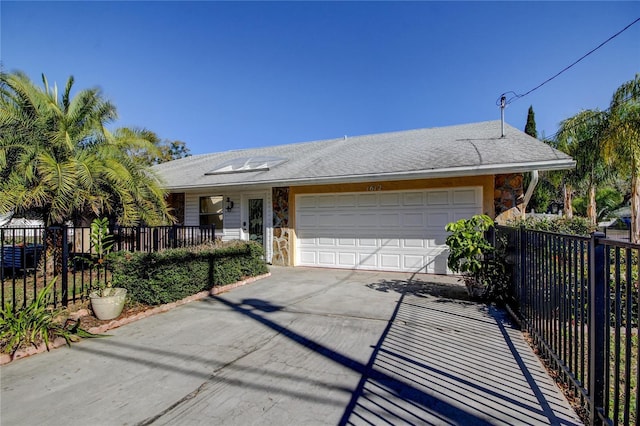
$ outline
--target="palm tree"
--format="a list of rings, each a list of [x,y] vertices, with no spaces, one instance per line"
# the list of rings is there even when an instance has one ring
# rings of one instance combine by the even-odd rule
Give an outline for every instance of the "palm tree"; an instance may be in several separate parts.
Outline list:
[[[631,177],[631,239],[634,244],[640,242],[640,113],[640,74],[636,74],[635,78],[621,85],[614,94],[610,106],[610,123],[608,127],[605,156],[611,160],[621,172],[628,172]]]
[[[608,124],[608,113],[596,110],[584,110],[579,113],[565,120],[561,123],[557,138],[559,149],[572,156],[576,161],[576,168],[565,176],[565,207],[568,217],[572,217],[571,194],[573,186],[584,187],[588,197],[586,216],[593,225],[597,222],[596,191],[597,185],[610,177],[609,169],[602,155],[602,149],[605,131]]]
[[[43,74],[43,90],[33,84],[24,73],[0,73],[0,213],[12,211],[40,211],[46,226],[58,225],[88,213],[95,215],[115,214],[120,224],[129,225],[145,222],[149,224],[167,223],[171,220],[158,179],[147,166],[139,164],[127,154],[131,148],[154,148],[144,137],[150,132],[120,128],[112,133],[105,127],[117,118],[115,106],[104,99],[98,89],[81,90],[72,99],[71,95],[74,79],[70,77],[60,98],[56,86],[50,87]]]

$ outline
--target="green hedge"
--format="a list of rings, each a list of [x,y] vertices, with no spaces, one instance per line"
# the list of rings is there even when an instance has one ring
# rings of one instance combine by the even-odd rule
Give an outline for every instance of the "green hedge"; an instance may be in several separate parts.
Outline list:
[[[172,249],[154,253],[122,252],[112,254],[109,263],[112,274],[112,286],[126,288],[131,301],[151,305],[156,305],[173,302],[205,290],[209,290],[215,285],[224,285],[236,282],[246,277],[257,276],[268,272],[262,246],[253,242],[234,242],[216,246],[205,245],[188,248]]]
[[[597,228],[590,224],[587,219],[583,217],[575,216],[571,219],[567,219],[566,217],[545,217],[541,218],[528,216],[526,219],[519,219],[508,223],[508,225],[516,227],[523,226],[528,229],[540,231],[544,231],[565,234],[584,236],[588,236]]]

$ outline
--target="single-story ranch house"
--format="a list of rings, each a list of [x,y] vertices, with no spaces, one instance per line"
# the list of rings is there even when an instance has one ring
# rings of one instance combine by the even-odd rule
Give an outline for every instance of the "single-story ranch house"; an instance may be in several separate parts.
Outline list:
[[[180,223],[187,225],[216,224],[216,234],[225,239],[252,239],[264,244],[267,262],[277,265],[442,273],[446,273],[445,224],[483,212],[492,217],[514,206],[515,200],[523,194],[523,172],[573,168],[575,164],[571,157],[498,120],[455,126],[377,134],[192,156],[154,166],[169,191],[169,201]]]

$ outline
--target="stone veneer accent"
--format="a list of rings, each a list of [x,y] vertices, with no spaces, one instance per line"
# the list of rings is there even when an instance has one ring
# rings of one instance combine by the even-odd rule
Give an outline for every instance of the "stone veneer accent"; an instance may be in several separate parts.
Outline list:
[[[495,175],[494,196],[495,216],[514,207],[519,203],[519,197],[523,196],[524,192],[523,185],[523,173],[516,173],[518,174]]]
[[[291,259],[290,254],[290,230],[288,226],[289,214],[289,187],[277,187],[273,189],[272,197],[273,203],[273,252],[271,262],[273,265],[284,266],[288,266]]]

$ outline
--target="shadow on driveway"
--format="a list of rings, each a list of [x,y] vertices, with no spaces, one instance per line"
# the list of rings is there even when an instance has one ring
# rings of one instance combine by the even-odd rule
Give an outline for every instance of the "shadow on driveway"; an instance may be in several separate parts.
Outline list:
[[[519,332],[512,328],[501,311],[453,297],[466,297],[464,286],[451,286],[438,277],[344,271],[275,269],[273,275],[264,281],[176,309],[115,330],[109,339],[95,339],[2,366],[1,399],[2,424],[99,425],[248,424],[446,424],[469,425],[506,424],[581,424]]]
[[[456,289],[447,284],[408,280],[391,280],[368,284],[368,288],[387,292],[392,290],[401,294],[394,311],[367,364],[362,363],[271,320],[264,315],[285,308],[260,299],[245,299],[237,304],[216,295],[213,299],[326,358],[357,373],[361,378],[339,421],[339,425],[388,423],[485,425],[494,424],[552,424],[581,425],[529,349],[520,337],[515,343],[510,334],[517,333],[506,320],[504,313],[491,308],[478,309],[479,305],[469,302],[464,287]],[[443,294],[450,297],[454,292],[464,300],[441,298]],[[525,360],[521,354],[522,350],[530,356]]]

